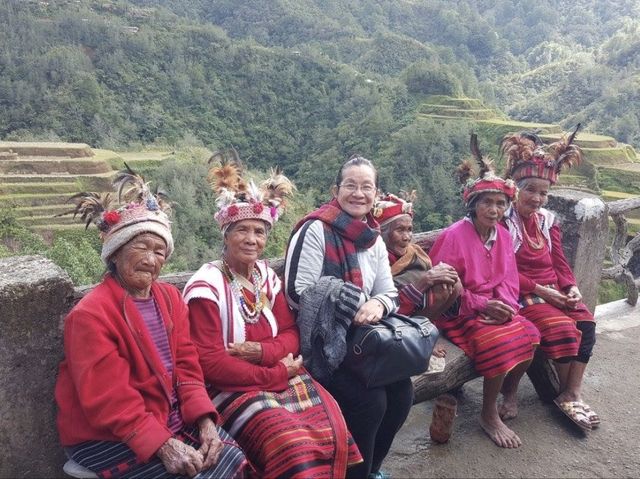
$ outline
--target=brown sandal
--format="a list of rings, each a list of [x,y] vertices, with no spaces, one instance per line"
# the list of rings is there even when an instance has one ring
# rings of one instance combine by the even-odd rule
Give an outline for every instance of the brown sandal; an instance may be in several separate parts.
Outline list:
[[[581,429],[586,432],[592,429],[591,423],[582,403],[578,401],[567,401],[561,402],[554,398],[554,404],[573,422]]]
[[[599,426],[601,421],[599,417],[596,412],[591,409],[590,406],[583,402],[582,403],[583,409],[586,414],[588,419],[590,422],[592,428],[595,428]]]

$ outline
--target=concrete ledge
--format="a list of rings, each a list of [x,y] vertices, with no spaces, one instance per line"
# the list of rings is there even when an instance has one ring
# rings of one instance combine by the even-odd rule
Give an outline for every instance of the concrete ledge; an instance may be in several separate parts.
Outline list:
[[[596,329],[597,333],[618,331],[635,326],[640,326],[640,305],[630,306],[625,299],[620,300],[600,305],[595,308]]]

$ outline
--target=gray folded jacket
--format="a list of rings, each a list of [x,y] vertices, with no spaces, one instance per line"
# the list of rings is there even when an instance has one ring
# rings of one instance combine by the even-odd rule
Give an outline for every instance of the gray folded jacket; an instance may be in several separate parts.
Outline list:
[[[361,289],[351,283],[329,276],[322,276],[315,285],[307,287],[300,296],[299,309],[296,321],[300,331],[301,353],[304,359],[304,366],[314,378],[322,383],[328,381],[342,362],[346,354],[346,337],[347,331],[359,307],[362,294]]]

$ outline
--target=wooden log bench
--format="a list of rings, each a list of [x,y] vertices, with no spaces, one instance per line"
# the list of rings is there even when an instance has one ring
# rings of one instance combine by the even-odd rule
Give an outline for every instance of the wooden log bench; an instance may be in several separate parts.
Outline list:
[[[459,388],[469,381],[478,377],[472,362],[463,351],[445,338],[441,337],[440,341],[446,351],[445,368],[441,373],[425,374],[413,377],[414,389],[414,404],[435,398],[439,395]],[[539,397],[546,402],[550,402],[557,396],[559,384],[555,370],[541,352],[537,352],[533,362],[527,373]],[[439,234],[442,230],[414,234],[414,242],[418,244],[427,252]],[[192,274],[191,272],[166,275],[161,280],[169,282],[182,289]],[[269,260],[270,265],[281,278],[284,274],[284,262],[283,258]]]
[[[444,372],[432,374],[422,374],[413,378],[414,388],[414,404],[435,398],[439,395],[459,388],[467,382],[479,376],[474,367],[472,362],[461,349],[441,336],[441,341],[446,351],[446,360]],[[551,402],[559,392],[559,385],[558,378],[551,363],[541,351],[536,351],[536,355],[527,373],[540,399],[546,402]],[[421,247],[428,252],[442,230],[414,234],[414,242]]]
[[[56,373],[63,354],[61,322],[70,309],[91,287],[74,287],[67,274],[47,259],[35,255],[0,259],[0,318],[4,331],[0,338],[0,375],[4,380],[0,385],[0,438],[5,446],[0,466],[0,477],[58,477],[66,460],[59,444],[55,423],[56,409],[53,399]],[[606,248],[608,229],[606,205],[598,198],[587,193],[554,190],[547,205],[563,219],[564,247],[567,258],[573,267],[587,305],[594,309],[597,299],[597,290]],[[415,401],[421,402],[458,387],[476,376],[470,362],[459,349],[448,343],[444,343],[448,352],[446,369],[440,374],[414,377],[416,392]],[[557,382],[547,360],[535,363],[528,373],[538,393],[546,401],[555,395]],[[162,279],[182,288],[193,272],[165,275]],[[438,232],[431,232],[424,235],[416,234],[416,241],[428,248],[427,238],[436,236]],[[281,268],[276,260],[272,265]]]

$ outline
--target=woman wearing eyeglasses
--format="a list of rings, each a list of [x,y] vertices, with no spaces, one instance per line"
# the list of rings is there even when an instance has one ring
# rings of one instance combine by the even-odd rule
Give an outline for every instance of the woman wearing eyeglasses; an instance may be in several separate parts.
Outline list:
[[[365,477],[382,478],[390,477],[379,470],[397,432],[405,421],[413,400],[413,391],[410,378],[383,387],[367,388],[342,365],[346,350],[346,333],[351,324],[377,323],[381,318],[397,309],[398,294],[393,282],[384,242],[380,235],[378,225],[371,213],[377,189],[377,172],[369,160],[359,156],[353,156],[341,167],[332,190],[333,199],[308,215],[296,225],[288,247],[285,266],[286,290],[289,303],[297,312],[297,320],[300,330],[302,354],[307,368],[315,378],[329,390],[340,406],[349,428],[362,454],[364,462],[347,470],[347,477]]]

